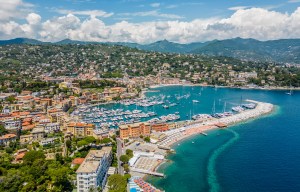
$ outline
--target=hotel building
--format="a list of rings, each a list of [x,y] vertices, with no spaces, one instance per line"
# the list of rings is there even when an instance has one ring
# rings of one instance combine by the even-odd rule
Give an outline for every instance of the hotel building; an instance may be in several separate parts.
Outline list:
[[[95,125],[94,124],[80,123],[69,123],[67,127],[67,132],[72,134],[72,135],[80,137],[93,136],[93,131],[95,127]]]
[[[76,172],[77,174],[77,191],[80,192],[87,192],[97,188],[100,187],[103,189],[106,183],[107,179],[107,173],[110,166],[112,162],[112,147],[104,147],[100,150],[90,150],[88,154]]]
[[[120,133],[120,137],[121,139],[136,138],[142,135],[143,136],[149,136],[151,131],[151,127],[149,123],[145,123],[146,122],[142,123],[137,123],[124,125],[120,125],[119,127]]]

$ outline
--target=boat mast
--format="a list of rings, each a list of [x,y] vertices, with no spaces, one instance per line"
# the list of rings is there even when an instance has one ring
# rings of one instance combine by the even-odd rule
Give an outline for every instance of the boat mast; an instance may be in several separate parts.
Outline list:
[[[226,103],[227,105],[226,101],[224,104],[223,113],[225,113],[226,109]]]
[[[242,94],[241,96],[240,105],[242,105],[242,100],[243,102]]]
[[[212,110],[212,114],[215,114],[215,99],[214,101]]]

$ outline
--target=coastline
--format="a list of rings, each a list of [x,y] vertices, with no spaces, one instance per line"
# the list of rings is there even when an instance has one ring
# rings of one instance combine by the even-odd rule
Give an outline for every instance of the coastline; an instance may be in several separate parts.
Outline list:
[[[198,134],[200,134],[218,129],[221,129],[215,124],[222,123],[226,123],[227,127],[223,129],[251,120],[264,116],[268,115],[274,112],[275,111],[275,107],[274,105],[270,103],[266,103],[252,100],[247,100],[245,101],[251,102],[257,104],[257,105],[255,109],[247,110],[235,115],[219,119],[208,120],[208,121],[186,127],[185,134],[181,137],[178,138],[172,142],[168,143],[167,147],[169,147],[173,150],[175,150],[175,145],[180,143]],[[155,171],[156,171],[164,164],[169,161],[166,158],[165,160],[155,167]],[[143,177],[147,180],[147,176]],[[168,156],[169,154],[165,155]]]
[[[254,88],[242,87],[224,86],[207,85],[199,84],[189,84],[185,83],[187,84],[162,84],[150,86],[149,87],[142,90],[137,98],[143,99],[146,97],[146,93],[151,92],[157,92],[150,89],[152,89],[165,87],[178,86],[188,86],[192,87],[195,86],[210,87],[221,88],[240,89],[256,90],[275,91],[288,91],[286,90],[300,91],[300,87],[289,88],[287,87],[274,87],[266,88],[260,87]],[[115,101],[108,101],[104,102],[101,102],[97,103],[80,105],[76,106],[76,108],[85,107],[90,107],[102,105],[114,104],[118,102]]]
[[[149,87],[151,89],[164,87],[175,86],[197,86],[208,87],[223,88],[240,89],[258,90],[268,90],[266,91],[272,90],[279,91],[290,90],[299,91],[300,89],[300,87],[291,87],[293,88],[287,87],[248,87],[242,86],[244,87],[227,86],[212,85],[200,84],[180,83],[182,84],[163,84],[153,85]]]
[[[167,147],[171,147],[173,144],[193,135],[198,134],[205,133],[205,131],[216,129],[220,126],[217,125],[222,125],[231,126],[252,119],[268,114],[272,112],[274,108],[274,105],[269,103],[260,102],[252,100],[245,100],[248,102],[254,103],[257,105],[255,109],[246,110],[234,115],[218,119],[213,118],[206,121],[185,127],[181,128],[180,127],[181,131],[180,130],[181,135],[180,137],[176,137],[175,139],[170,136],[170,142],[167,143],[163,146]],[[172,130],[168,132],[172,134],[173,134]]]

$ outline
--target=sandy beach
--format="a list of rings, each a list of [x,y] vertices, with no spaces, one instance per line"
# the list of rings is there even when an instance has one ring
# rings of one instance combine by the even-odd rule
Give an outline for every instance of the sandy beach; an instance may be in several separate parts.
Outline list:
[[[232,125],[255,118],[260,117],[266,114],[271,113],[274,107],[273,104],[255,101],[253,100],[247,100],[247,102],[255,103],[257,105],[256,108],[243,111],[237,114],[230,116],[218,119],[214,118],[209,119],[203,122],[196,124],[165,132],[167,136],[166,138],[158,143],[161,146],[167,147],[171,147],[173,144],[189,137],[196,134],[205,134],[206,131],[212,130],[217,128],[221,126],[228,126]]]

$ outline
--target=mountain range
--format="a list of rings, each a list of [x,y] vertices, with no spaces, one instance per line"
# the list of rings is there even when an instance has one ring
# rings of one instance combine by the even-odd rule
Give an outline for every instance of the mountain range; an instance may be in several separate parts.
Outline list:
[[[253,39],[246,39],[238,38],[223,40],[216,40],[204,42],[198,42],[186,44],[181,44],[163,40],[148,44],[144,44],[120,42],[110,43],[112,42],[94,42],[78,41],[67,39],[52,43],[39,41],[39,40],[23,38],[15,38],[17,39],[5,40],[0,40],[0,45],[23,44],[32,44],[36,45],[43,44],[54,44],[58,45],[75,44],[99,44],[120,45],[143,50],[170,53],[195,54],[200,54],[214,56],[224,56],[236,58],[244,60],[263,61],[285,63],[293,63],[300,64],[300,39],[286,39],[265,41],[261,41]]]

